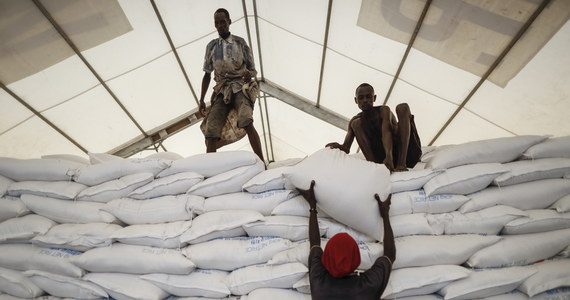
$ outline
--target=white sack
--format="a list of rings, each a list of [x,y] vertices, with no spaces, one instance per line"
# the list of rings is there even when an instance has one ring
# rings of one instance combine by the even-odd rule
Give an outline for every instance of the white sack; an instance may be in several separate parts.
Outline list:
[[[79,183],[68,181],[22,181],[20,182],[15,182],[11,184],[7,191],[8,195],[17,197],[23,194],[29,194],[54,198],[68,200],[72,200],[83,190],[88,187]]]
[[[537,209],[543,209],[548,207],[558,200],[570,193],[570,180],[564,179],[547,179],[502,187],[489,187],[479,192],[468,195],[470,200],[458,209],[463,213],[475,211],[495,205],[507,205],[524,210]]]
[[[141,279],[137,275],[118,273],[88,273],[83,278],[84,280],[92,282],[103,288],[113,299],[122,300],[164,300],[168,295],[168,293],[155,285],[145,280]]]
[[[437,292],[442,287],[453,281],[468,277],[471,271],[463,267],[454,265],[433,265],[435,266],[404,268],[395,270],[390,274],[390,278],[382,297],[384,299],[399,299],[403,297],[426,295]]]
[[[494,296],[486,297],[480,299],[482,300],[529,300],[529,297],[525,294],[517,290],[513,290],[513,291],[507,293]],[[533,300],[537,300],[535,299],[533,298]]]
[[[310,217],[310,210],[309,212],[310,207],[306,199],[302,196],[298,195],[277,205],[271,212],[271,215],[287,215],[305,217]],[[318,217],[329,217],[321,209],[317,207]]]
[[[324,235],[327,238],[331,238],[335,235],[342,232],[349,234],[350,236],[358,242],[375,242],[375,239],[357,231],[343,224],[338,222],[333,219],[327,218],[320,218],[319,216],[318,221],[320,227],[326,228],[326,231]]]
[[[10,197],[11,196],[0,197],[0,222],[13,218],[22,216],[30,213],[30,212],[20,198]]]
[[[28,270],[39,270],[72,277],[79,278],[84,275],[84,271],[70,262],[71,258],[80,254],[79,252],[65,249],[52,249],[34,246],[30,244],[9,244],[5,245],[0,245],[0,267],[23,271]]]
[[[484,236],[469,234],[464,235],[438,236],[411,236],[396,238],[397,258],[393,265],[393,269],[412,267],[439,265],[460,265],[466,261],[476,252],[500,241],[502,237],[494,236]]]
[[[107,161],[99,164],[90,165],[79,168],[73,175],[73,180],[80,183],[90,186],[98,185],[108,181],[114,180],[124,176],[139,173],[144,173],[148,172],[154,175],[167,168],[171,165],[171,161],[159,159],[148,159],[142,158],[140,159],[128,159]]]
[[[229,238],[244,237],[247,235],[244,229],[240,226],[235,228],[229,229],[219,230],[213,231],[198,238],[192,240],[187,243],[191,244],[198,244],[217,239],[224,238]]]
[[[141,279],[146,280],[159,287],[170,294],[177,296],[188,297],[194,296],[199,297],[204,297],[221,298],[226,297],[231,293],[223,281],[227,277],[228,272],[216,270],[197,270],[187,275],[155,274],[151,274],[140,276]]]
[[[530,147],[547,139],[547,136],[527,135],[525,136],[519,136],[507,137],[483,140],[464,143],[436,150],[432,158],[427,162],[426,167],[433,169],[445,169],[462,165],[478,163],[503,163],[513,161],[517,158]]]
[[[247,300],[265,300],[269,299],[274,300],[311,300],[311,296],[288,289],[270,288],[259,288],[252,291],[246,296],[240,299]]]
[[[534,296],[535,297],[530,298],[530,299],[535,300],[565,300],[570,298],[570,287],[563,287],[565,288],[560,288],[547,291]]]
[[[415,214],[411,214],[399,215],[391,217],[390,220],[391,225],[395,237],[407,236],[414,235],[442,235],[444,230],[442,226],[432,226],[428,221],[427,214],[423,213],[417,213]]]
[[[62,160],[83,165],[87,165],[91,163],[90,162],[87,158],[77,155],[71,154],[52,154],[50,155],[43,155],[42,154],[41,159],[47,159]]]
[[[152,224],[170,222],[191,220],[193,216],[191,208],[191,203],[195,201],[201,202],[204,198],[197,196],[183,194],[174,196],[166,196],[144,200],[137,200],[126,198],[112,200],[104,205],[101,209],[113,215],[125,223],[130,225],[141,224]]]
[[[32,214],[21,217],[13,218],[0,223],[0,243],[13,242],[23,242],[28,241],[37,235],[46,233],[52,226],[56,225],[55,222],[47,218],[33,214]]]
[[[310,280],[308,272],[303,278],[296,282],[293,286],[294,289],[301,293],[307,294],[311,294],[310,285]]]
[[[32,282],[33,282],[44,291],[53,296],[65,298],[80,299],[93,299],[108,298],[108,294],[100,287],[92,283],[85,281],[84,280],[37,270],[29,270],[24,272],[24,275],[28,276]]]
[[[219,211],[213,211],[197,216],[193,221],[191,228],[180,236],[180,241],[183,243],[187,242],[192,244],[197,242],[195,240],[212,232],[233,229],[249,223],[258,221],[264,219],[263,215],[257,211],[249,210],[223,210]]]
[[[392,188],[392,193],[397,193],[399,192],[416,190],[421,188],[431,179],[437,175],[444,171],[440,170],[435,171],[431,169],[423,169],[421,170],[412,170],[405,172],[395,172],[390,175],[391,184]]]
[[[150,182],[155,178],[153,173],[146,172],[144,173],[137,173],[124,176],[118,179],[112,180],[87,188],[79,193],[76,200],[85,201],[101,202],[106,203],[112,200],[124,197],[136,189]]]
[[[503,165],[510,170],[494,179],[493,184],[499,186],[505,186],[544,179],[557,178],[562,178],[566,174],[570,173],[570,158],[543,158],[545,159],[527,160],[517,161],[505,164]]]
[[[0,267],[0,292],[3,292],[13,296],[28,299],[37,297],[45,293],[44,291],[25,276],[19,271],[4,268]]]
[[[219,195],[238,192],[242,191],[243,184],[265,169],[265,163],[259,160],[254,165],[239,167],[235,169],[210,177],[201,182],[196,184],[189,189],[186,193],[207,197],[211,197]]]
[[[157,175],[157,179],[163,177],[182,172],[195,172],[202,175],[207,178],[244,166],[250,166],[260,161],[257,155],[250,151],[219,151],[221,152],[204,153],[191,156],[181,159],[173,161],[170,167],[161,172]]]
[[[176,274],[181,275],[188,274],[195,269],[195,265],[179,251],[168,249],[116,243],[108,247],[95,248],[87,251],[80,255],[69,259],[72,263],[90,272],[117,272],[133,274],[142,274],[157,273]]]
[[[310,243],[307,239],[307,241],[300,242],[291,248],[287,250],[277,253],[266,264],[273,265],[297,262],[308,266],[308,261],[310,249]],[[383,254],[383,247],[381,243],[358,242],[361,260],[360,265],[356,268],[359,270],[366,270],[372,267],[377,258],[381,257]],[[327,240],[321,238],[321,248],[325,250],[326,246]]]
[[[4,196],[6,193],[9,187],[14,181],[4,176],[0,175],[0,197]]]
[[[263,171],[258,174],[246,182],[242,187],[245,191],[252,193],[258,193],[265,192],[271,190],[279,190],[285,188],[285,179],[282,174],[289,171],[293,167],[287,166],[283,167],[275,168]]]
[[[309,219],[305,217],[289,216],[266,216],[263,220],[246,224],[242,226],[249,236],[275,236],[295,241],[303,240],[309,238]],[[319,229],[321,237],[326,232],[327,228],[320,224],[319,225]]]
[[[184,245],[180,241],[180,235],[182,234],[190,228],[192,223],[191,221],[177,221],[175,222],[152,224],[146,224],[132,225],[119,229],[111,234],[111,238],[117,241],[125,244],[147,246],[162,248],[179,248]]]
[[[167,195],[174,195],[186,193],[186,191],[196,184],[204,180],[204,176],[194,172],[183,172],[156,179],[136,189],[127,195],[129,198],[136,199],[147,199],[159,197]]]
[[[296,191],[286,190],[273,190],[255,194],[251,193],[241,192],[220,195],[207,198],[204,202],[204,212],[207,212],[219,210],[255,210],[266,216],[270,215],[272,210],[278,205],[296,195]]]
[[[90,164],[100,164],[108,162],[120,160],[119,161],[125,160],[125,158],[116,155],[105,153],[98,153],[88,152],[89,160]]]
[[[106,223],[113,223],[118,221],[112,214],[101,210],[105,207],[104,203],[85,201],[74,201],[57,199],[32,195],[25,194],[20,197],[21,199],[28,208],[33,212],[59,223],[97,223],[101,222]]]
[[[324,148],[311,155],[295,166],[290,172],[284,175],[288,181],[289,189],[296,187],[303,189],[309,189],[312,179],[316,182],[314,188],[317,204],[326,214],[340,222],[379,240],[383,239],[383,231],[377,230],[383,226],[374,194],[378,194],[382,200],[386,200],[391,190],[390,174],[387,168],[383,165],[351,157],[344,152],[337,149]]]
[[[455,195],[451,194],[445,195],[438,195],[426,197],[425,191],[422,189],[418,190],[396,193],[392,194],[392,197],[390,209],[390,216],[417,213],[442,213],[451,212],[456,210],[469,200],[469,198],[463,195]]]
[[[213,269],[231,271],[246,266],[264,263],[270,260],[275,254],[293,247],[291,241],[282,238],[274,237],[240,237],[238,238],[227,238],[217,239],[197,244],[191,245],[183,249],[183,253],[200,269]]]
[[[177,160],[185,158],[184,157],[177,153],[173,152],[165,151],[167,152],[157,152],[146,156],[146,158],[151,159],[158,159],[173,160],[171,161]]]
[[[546,158],[561,157],[570,158],[570,136],[564,136],[562,137],[550,138],[542,142],[532,146],[525,151],[522,155],[522,159],[535,159]]]
[[[527,217],[523,217],[513,220],[506,224],[501,234],[522,234],[544,232],[570,228],[570,212],[566,213],[558,213],[557,211],[548,209],[542,209],[538,210],[529,210],[525,212],[529,215]]]
[[[527,279],[517,288],[531,297],[546,291],[562,287],[570,287],[570,259],[559,260],[547,261],[534,264],[530,267],[535,268],[538,272]]]
[[[300,263],[287,263],[289,264],[275,265],[255,265],[246,267],[232,271],[225,279],[224,281],[230,290],[234,295],[245,295],[258,288],[292,288],[293,284],[302,278],[308,271],[307,267]]]
[[[446,300],[463,300],[476,299],[504,294],[515,289],[525,280],[538,271],[535,269],[520,267],[507,267],[509,268],[490,269],[476,270],[470,274],[467,278],[461,279],[451,283],[442,288],[439,292]]]
[[[71,175],[68,175],[68,171],[73,170],[82,166],[82,164],[71,162],[65,160],[47,159],[21,159],[0,157],[0,174],[15,181],[67,181],[71,179]]]
[[[570,194],[568,194],[555,202],[550,208],[555,209],[560,213],[570,212]]]
[[[469,233],[471,234],[496,235],[500,233],[506,223],[522,217],[526,217],[527,213],[521,210],[509,206],[501,205],[497,205],[477,211],[464,214],[458,211],[449,213],[428,215],[428,222],[434,227],[443,227],[444,234],[448,235]]]
[[[508,171],[508,169],[499,163],[481,163],[477,164],[471,164],[454,167],[448,169],[444,172],[430,179],[423,187],[427,196],[446,194],[459,194],[463,195],[473,193],[482,190],[491,184],[496,177]]]
[[[473,254],[466,263],[473,268],[488,268],[527,265],[537,261],[549,258],[555,255],[570,245],[570,229],[560,230],[540,233],[503,236],[502,240],[495,244],[480,250]]]
[[[35,245],[46,247],[52,247],[69,249],[83,252],[96,247],[105,247],[111,245],[112,241],[111,236],[114,232],[122,228],[120,225],[103,223],[88,223],[86,224],[61,224],[51,227],[50,230],[43,234],[38,235],[30,241]]]

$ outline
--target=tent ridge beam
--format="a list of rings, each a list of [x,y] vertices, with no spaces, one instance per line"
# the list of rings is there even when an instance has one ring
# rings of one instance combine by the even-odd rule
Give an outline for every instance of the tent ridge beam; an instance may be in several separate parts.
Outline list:
[[[432,0],[427,0],[422,12],[413,32],[404,54],[388,91],[384,100],[383,105],[386,105],[393,90],[395,85],[399,78],[401,72],[413,45],[415,41],[426,16],[430,6],[431,6]]]
[[[260,90],[302,111],[328,123],[343,130],[347,130],[349,120],[328,110],[316,106],[308,100],[296,95],[273,83],[266,80],[267,81],[260,82]]]
[[[129,157],[158,143],[161,143],[175,134],[180,132],[187,128],[196,124],[202,120],[202,115],[197,111],[195,110],[173,121],[163,125],[153,131],[150,135],[140,138],[136,138],[109,152],[111,154],[122,157]]]
[[[95,70],[92,66],[82,54],[67,34],[55,20],[51,14],[47,10],[39,0],[32,0],[36,6],[48,20],[60,35],[66,42],[70,47],[83,62],[88,68],[100,83],[130,119],[136,127],[140,130],[142,134],[146,136],[146,133],[118,98],[109,87],[106,83]]]
[[[487,79],[491,74],[498,66],[518,41],[524,34],[535,20],[551,1],[552,0],[543,0],[541,3],[525,23],[513,37],[509,43],[497,58],[462,102],[430,142],[429,145],[433,145],[435,142],[472,97],[480,87]]]

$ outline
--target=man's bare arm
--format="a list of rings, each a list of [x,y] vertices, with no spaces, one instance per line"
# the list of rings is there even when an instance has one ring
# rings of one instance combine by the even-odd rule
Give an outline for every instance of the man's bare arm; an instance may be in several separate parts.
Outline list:
[[[205,72],[202,80],[201,89],[201,93],[199,103],[199,110],[202,115],[205,115],[205,110],[206,108],[204,100],[206,94],[211,80],[211,73]]]
[[[320,233],[318,223],[316,207],[316,198],[314,193],[314,189],[315,181],[312,179],[309,190],[297,189],[302,196],[306,199],[309,204],[310,208],[309,227],[309,239],[311,248],[314,246],[320,246]]]
[[[378,202],[380,214],[383,220],[384,234],[383,246],[384,250],[384,255],[390,259],[393,264],[396,258],[396,252],[395,241],[393,231],[390,223],[389,216],[389,211],[391,203],[391,194],[383,203],[379,198],[378,194],[373,195]]]
[[[336,142],[329,143],[324,147],[328,147],[334,149],[339,149],[343,151],[348,154],[349,152],[355,137],[354,132],[352,129],[352,119],[348,127],[347,133],[345,137],[345,139],[342,145]]]

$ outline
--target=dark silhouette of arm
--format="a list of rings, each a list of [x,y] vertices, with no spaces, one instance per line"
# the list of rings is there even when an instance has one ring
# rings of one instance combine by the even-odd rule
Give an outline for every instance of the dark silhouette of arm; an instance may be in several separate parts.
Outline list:
[[[374,195],[378,203],[379,207],[379,211],[383,221],[384,233],[384,242],[383,240],[384,255],[390,259],[393,264],[396,258],[396,252],[395,241],[393,231],[390,223],[389,216],[389,211],[391,203],[391,196],[390,194],[386,201],[382,202],[377,194]]]
[[[317,202],[315,197],[314,190],[315,181],[312,179],[309,190],[297,189],[302,196],[306,199],[310,206],[309,229],[309,239],[311,248],[314,246],[320,246],[320,233],[318,223],[316,207],[316,202]]]

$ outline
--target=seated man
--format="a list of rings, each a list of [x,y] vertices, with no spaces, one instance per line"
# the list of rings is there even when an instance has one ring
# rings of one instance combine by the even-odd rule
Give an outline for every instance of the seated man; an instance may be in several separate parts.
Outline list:
[[[309,230],[310,250],[308,262],[309,268],[309,276],[312,300],[324,299],[331,300],[338,299],[379,300],[388,282],[393,263],[396,258],[395,240],[389,219],[389,210],[391,202],[391,195],[386,201],[382,202],[377,194],[373,195],[378,202],[380,214],[383,220],[384,232],[384,256],[378,257],[372,267],[359,275],[352,274],[360,263],[360,254],[358,245],[352,237],[345,233],[338,233],[328,241],[324,253],[320,246],[320,236],[318,224],[314,189],[315,181],[312,180],[309,191],[298,189],[301,194],[308,202],[310,206]]]
[[[409,106],[405,103],[399,104],[396,108],[396,113],[398,117],[398,122],[388,106],[372,106],[376,99],[373,87],[366,82],[356,88],[355,102],[362,111],[350,120],[345,140],[342,145],[335,142],[327,144],[326,147],[335,148],[349,153],[353,141],[355,137],[362,152],[367,160],[378,163],[382,163],[391,171],[405,171],[409,168],[413,168],[421,157],[421,144]]]

